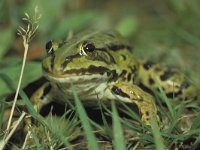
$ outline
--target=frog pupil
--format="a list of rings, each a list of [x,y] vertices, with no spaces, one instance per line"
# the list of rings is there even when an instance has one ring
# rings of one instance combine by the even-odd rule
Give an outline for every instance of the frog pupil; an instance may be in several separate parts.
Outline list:
[[[86,46],[84,48],[85,51],[93,52],[95,50],[95,46],[92,44],[86,44]]]

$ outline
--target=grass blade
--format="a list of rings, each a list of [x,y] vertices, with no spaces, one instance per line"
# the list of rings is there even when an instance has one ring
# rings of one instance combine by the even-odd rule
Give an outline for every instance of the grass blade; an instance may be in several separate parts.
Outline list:
[[[162,100],[164,100],[164,101],[167,106],[167,107],[169,110],[171,117],[174,118],[175,116],[175,112],[173,108],[171,103],[170,102],[170,101],[167,97],[165,93],[162,88],[159,87],[160,94],[157,94],[161,96]]]
[[[113,122],[113,126],[114,142],[114,149],[117,150],[126,150],[126,146],[125,141],[123,134],[123,132],[120,121],[119,117],[114,101],[112,101],[112,109],[113,113],[112,114]]]
[[[156,120],[154,119],[156,118],[151,118],[151,123],[153,136],[154,138],[154,142],[156,146],[156,150],[162,150],[166,149],[164,144],[163,141],[163,140],[160,133],[159,128],[159,127]]]
[[[75,104],[77,108],[77,111],[79,115],[79,117],[83,126],[84,132],[85,130],[86,137],[88,141],[89,145],[91,149],[92,150],[100,150],[95,136],[92,131],[92,128],[89,122],[89,120],[86,113],[85,108],[84,110],[83,106],[80,101],[77,94],[76,94],[74,90],[73,94],[75,99]]]
[[[200,127],[200,115],[197,115],[197,116],[193,122],[191,128],[191,130],[194,130]]]

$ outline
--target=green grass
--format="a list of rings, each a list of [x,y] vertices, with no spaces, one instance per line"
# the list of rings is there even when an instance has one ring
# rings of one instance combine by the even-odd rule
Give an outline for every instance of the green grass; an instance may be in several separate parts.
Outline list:
[[[65,113],[60,117],[56,118],[50,114],[46,119],[37,114],[28,100],[27,97],[23,91],[20,91],[20,94],[24,100],[27,107],[31,115],[38,121],[36,130],[32,127],[33,133],[33,138],[34,144],[26,147],[34,147],[38,149],[45,149],[51,146],[55,149],[59,149],[59,147],[66,147],[72,150],[78,148],[73,144],[70,141],[81,135],[85,135],[82,142],[89,146],[92,149],[101,149],[102,147],[97,139],[98,135],[96,135],[95,131],[99,130],[99,134],[107,139],[114,148],[122,150],[127,147],[131,148],[135,147],[139,149],[156,149],[158,150],[167,148],[172,147],[177,143],[183,143],[187,140],[193,140],[194,144],[192,148],[199,145],[200,124],[199,117],[196,118],[193,123],[191,129],[186,132],[181,131],[178,126],[177,121],[180,117],[179,115],[182,110],[182,105],[176,109],[170,103],[165,105],[168,107],[159,106],[161,113],[162,117],[168,118],[167,129],[163,129],[160,127],[164,124],[159,124],[154,120],[152,120],[152,128],[148,127],[143,123],[135,112],[128,106],[122,102],[120,102],[122,107],[118,110],[113,102],[112,105],[112,110],[103,105],[103,107],[99,103],[100,107],[105,109],[107,113],[112,119],[112,124],[108,123],[104,116],[103,109],[101,112],[102,116],[97,116],[103,118],[102,124],[97,124],[93,122],[88,117],[81,102],[78,97],[79,96],[74,93],[75,106],[69,102],[67,105]],[[118,111],[124,112],[129,118],[120,117]],[[165,95],[161,91],[161,94],[156,96],[162,99],[166,99]],[[171,108],[173,113],[170,112],[169,105]],[[127,135],[131,136],[127,140]],[[75,116],[73,117],[65,117],[67,116]],[[77,143],[81,145],[81,141]],[[76,115],[72,115],[74,112]],[[68,120],[67,118],[73,118]],[[48,143],[48,139],[51,139]],[[80,130],[83,129],[83,132]],[[165,100],[161,102],[165,102]],[[44,143],[46,144],[44,147]]]
[[[90,126],[89,120],[85,111],[76,93],[75,94],[75,90],[74,93],[75,103],[77,108],[77,112],[81,121],[81,123],[82,123],[85,134],[88,141],[89,147],[91,147],[91,149],[98,150],[99,150],[98,144],[96,139],[92,131],[91,124]]]
[[[114,148],[116,150],[126,150],[126,146],[124,137],[123,132],[123,131],[120,121],[118,113],[116,107],[114,100],[112,103],[112,110],[113,126],[114,142],[113,140]]]
[[[156,118],[152,118],[151,122],[152,128],[152,132],[154,139],[153,137],[155,145],[155,146],[157,150],[162,150],[166,149],[166,145],[165,147],[164,142],[160,132],[160,129],[158,128],[160,128],[156,120],[154,119]]]

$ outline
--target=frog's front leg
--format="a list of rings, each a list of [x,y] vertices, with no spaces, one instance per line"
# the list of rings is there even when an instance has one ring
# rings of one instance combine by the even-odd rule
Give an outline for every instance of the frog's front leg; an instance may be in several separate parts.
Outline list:
[[[35,91],[37,92],[34,92],[30,99],[36,111],[40,112],[41,108],[45,105],[51,102],[52,100],[53,102],[53,97],[52,95],[53,89],[50,83],[48,82],[44,83],[38,90]]]
[[[42,86],[35,91],[31,97],[30,100],[33,105],[34,109],[39,113],[40,113],[40,111],[43,107],[44,106],[53,101],[53,99],[52,95],[53,89],[50,83],[49,82],[45,82]],[[30,131],[30,126],[33,130],[36,129],[34,123],[31,121],[33,121],[30,116],[28,117],[26,117],[25,122],[24,133],[28,134]],[[29,142],[27,143],[32,143],[32,136],[29,136],[27,140]]]
[[[118,81],[120,82],[116,82],[113,86],[112,84],[111,89],[112,94],[114,94],[115,98],[117,98],[122,101],[130,103],[135,103],[137,106],[141,115],[142,120],[144,121],[146,125],[150,125],[151,124],[150,119],[152,119],[154,117],[159,122],[160,120],[157,114],[157,110],[153,97],[149,94],[144,91],[139,87],[136,85],[134,85],[129,83]]]

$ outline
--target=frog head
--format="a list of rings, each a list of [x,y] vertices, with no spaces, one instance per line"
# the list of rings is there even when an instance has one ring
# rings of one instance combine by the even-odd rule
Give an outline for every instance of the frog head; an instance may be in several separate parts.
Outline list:
[[[118,53],[121,49],[130,48],[125,44],[124,44],[120,37],[122,37],[118,33],[114,32],[102,32],[96,31],[90,33],[84,32],[76,36],[69,40],[59,41],[51,41],[46,44],[47,55],[44,59],[42,63],[42,67],[45,75],[49,77],[67,79],[72,79],[69,81],[73,81],[73,79],[77,79],[83,77],[87,80],[94,77],[99,77],[103,79],[109,79],[112,75],[113,72],[117,70],[118,57]]]

